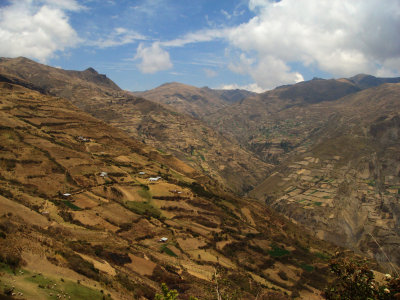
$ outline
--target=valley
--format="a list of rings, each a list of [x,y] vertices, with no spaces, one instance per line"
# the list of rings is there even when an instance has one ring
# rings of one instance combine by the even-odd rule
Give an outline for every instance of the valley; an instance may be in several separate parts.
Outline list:
[[[79,110],[66,100],[42,94],[17,85],[3,82],[0,87],[1,104],[0,109],[1,165],[0,178],[1,282],[1,289],[29,298],[46,299],[68,296],[82,300],[88,295],[94,299],[128,299],[132,297],[152,299],[161,282],[167,283],[169,287],[178,289],[181,295],[190,295],[205,299],[214,299],[216,281],[224,294],[232,293],[251,300],[260,294],[300,295],[304,297],[318,297],[329,278],[324,274],[327,267],[327,259],[336,248],[313,237],[262,204],[227,193],[203,180],[204,176],[178,159],[163,154]],[[16,274],[9,266],[22,267]]]
[[[170,83],[150,91],[135,93],[123,91],[105,76],[90,68],[84,71],[68,71],[39,64],[26,58],[2,59],[0,63],[0,240],[2,280],[0,286],[4,290],[11,287],[29,298],[54,299],[59,295],[97,299],[153,299],[162,282],[177,290],[183,298],[215,299],[216,286],[227,296],[239,299],[258,299],[259,295],[266,297],[322,299],[324,289],[332,279],[328,271],[328,259],[348,247],[346,256],[364,255],[377,261],[384,271],[395,272],[400,264],[399,248],[400,134],[400,84],[396,78],[377,78],[361,74],[347,79],[318,79],[282,87],[260,94],[236,90],[230,92]],[[14,262],[20,268],[17,274],[10,268]]]

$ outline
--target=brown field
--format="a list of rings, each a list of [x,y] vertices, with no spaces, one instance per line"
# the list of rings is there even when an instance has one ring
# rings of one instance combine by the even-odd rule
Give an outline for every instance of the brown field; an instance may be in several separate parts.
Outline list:
[[[158,265],[153,262],[147,259],[140,257],[132,255],[129,255],[132,261],[131,263],[124,265],[128,268],[135,272],[140,274],[141,275],[152,275],[154,268]]]

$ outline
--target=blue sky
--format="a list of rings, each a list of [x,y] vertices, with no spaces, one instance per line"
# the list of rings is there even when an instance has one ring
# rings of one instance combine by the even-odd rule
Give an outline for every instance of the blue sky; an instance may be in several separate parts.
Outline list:
[[[175,81],[198,86],[208,86],[212,88],[243,88],[260,91],[317,77],[329,78],[349,77],[363,72],[379,76],[399,76],[400,66],[400,0],[337,0],[333,1],[311,0],[285,0],[279,1],[257,0],[79,0],[0,0],[0,56],[10,57],[25,56],[43,63],[67,69],[84,70],[90,66],[109,77],[121,87],[128,90],[146,90],[167,82]]]

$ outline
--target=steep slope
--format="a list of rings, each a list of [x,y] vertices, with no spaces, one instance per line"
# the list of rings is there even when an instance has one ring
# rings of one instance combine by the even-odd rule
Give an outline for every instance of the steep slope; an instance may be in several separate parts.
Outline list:
[[[374,76],[365,74],[359,74],[355,76],[348,79],[350,80],[350,81],[355,83],[358,87],[362,89],[366,89],[372,87],[378,86],[385,83],[400,83],[400,77],[394,78],[378,78]]]
[[[246,98],[256,94],[256,93],[241,89],[230,89],[220,90],[216,89],[218,90],[212,90],[214,91],[220,95],[226,102],[231,103],[235,103],[240,101]]]
[[[206,116],[219,110],[245,98],[253,94],[250,92],[242,90],[214,90],[206,87],[200,88],[179,83],[173,82],[175,83],[166,83],[154,89],[143,92],[137,92],[133,94],[161,104],[166,104],[176,111],[201,119]]]
[[[313,131],[309,131],[307,141],[286,157],[286,161],[277,167],[274,174],[265,180],[262,184],[252,191],[251,195],[268,203],[286,215],[312,228],[318,236],[344,246],[358,249],[384,263],[388,263],[388,259],[395,264],[400,265],[400,255],[398,251],[400,244],[400,206],[399,202],[400,174],[400,114],[400,84],[386,84],[375,88],[365,90],[345,97],[337,101],[320,103],[308,106],[307,111],[298,118],[299,122],[306,122],[306,118],[315,119],[319,118],[321,125],[315,127]],[[292,117],[296,114],[293,110]]]
[[[120,90],[115,84],[104,76],[91,69],[82,72],[76,71],[67,71],[42,65],[25,58],[18,58],[14,59],[1,59],[0,64],[0,73],[5,81],[13,82],[51,94],[69,99],[73,104],[94,116],[127,132],[133,137],[151,145],[163,152],[168,152],[189,164],[194,168],[212,177],[225,187],[238,193],[245,193],[261,181],[270,168],[268,164],[259,160],[246,150],[241,148],[234,139],[228,139],[215,131],[199,120],[178,113],[159,104],[131,95],[131,93]]]
[[[129,138],[123,131],[113,128],[81,111],[65,100],[42,94],[10,83],[0,83],[0,266],[1,274],[0,291],[11,291],[19,297],[30,299],[78,298],[95,299],[153,299],[162,281],[176,289],[186,299],[190,295],[205,299],[215,299],[216,287],[224,296],[248,299],[257,299],[281,293],[280,299],[285,299],[285,295],[299,295],[303,298],[318,297],[327,280],[326,257],[334,250],[331,246],[312,237],[302,228],[298,227],[260,204],[226,194],[212,188],[213,184],[201,185],[202,177],[191,168],[173,157],[162,155],[148,146]]]
[[[223,133],[238,140],[241,144],[249,149],[264,161],[276,164],[284,160],[287,154],[309,140],[316,129],[324,125],[327,120],[325,115],[319,115],[318,111],[309,109],[309,105],[331,101],[335,101],[347,95],[354,94],[370,86],[362,83],[367,76],[359,75],[349,79],[326,80],[316,78],[312,80],[293,85],[283,86],[259,95],[255,95],[223,109],[205,118],[206,122]],[[394,82],[398,79],[374,78],[375,85],[387,82]]]

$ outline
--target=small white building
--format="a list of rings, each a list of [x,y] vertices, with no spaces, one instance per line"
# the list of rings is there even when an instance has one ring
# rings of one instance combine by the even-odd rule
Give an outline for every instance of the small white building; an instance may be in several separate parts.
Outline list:
[[[143,175],[147,174],[143,171],[139,172],[139,175]]]
[[[159,176],[155,177],[152,177],[148,178],[149,181],[154,182],[158,181],[158,180],[162,178]]]
[[[72,195],[69,193],[65,193],[61,195],[64,197],[69,197]]]
[[[101,172],[100,175],[102,177],[107,177],[108,176],[107,172]]]
[[[161,242],[167,242],[168,240],[168,238],[167,237],[163,237],[158,241]]]
[[[82,136],[78,136],[77,139],[82,142],[90,142],[91,141],[90,138],[87,138]]]

